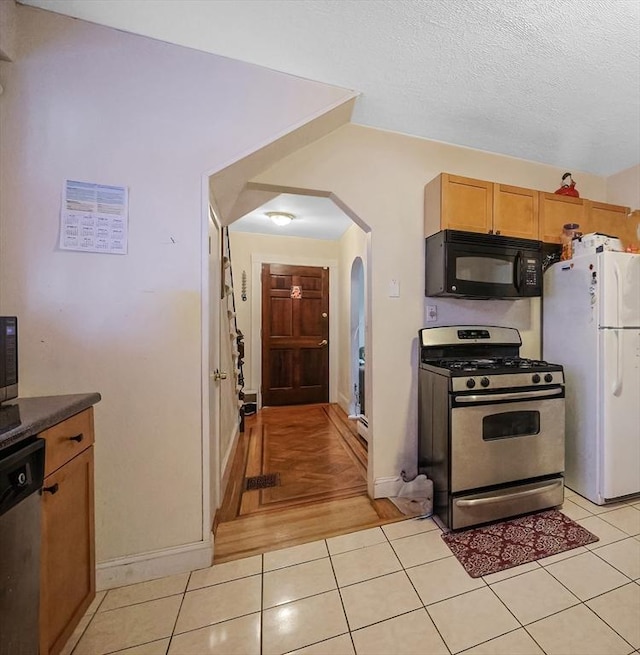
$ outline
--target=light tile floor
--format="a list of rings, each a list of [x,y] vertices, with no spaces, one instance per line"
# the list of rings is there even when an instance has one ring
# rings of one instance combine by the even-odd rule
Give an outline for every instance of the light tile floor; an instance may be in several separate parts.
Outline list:
[[[430,519],[414,519],[214,566],[210,568],[99,593],[64,650],[62,655],[209,655],[270,655],[289,653],[313,655],[468,654],[626,655],[640,652],[640,503],[637,499],[603,508],[567,491],[567,514],[601,538],[597,543],[478,579],[470,578],[440,538],[440,528]]]

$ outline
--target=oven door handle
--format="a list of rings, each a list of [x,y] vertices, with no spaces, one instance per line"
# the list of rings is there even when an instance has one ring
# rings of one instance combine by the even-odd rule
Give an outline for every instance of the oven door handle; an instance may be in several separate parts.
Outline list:
[[[545,493],[563,484],[561,480],[557,480],[550,484],[540,487],[517,492],[480,498],[464,500],[465,499],[456,500],[455,504],[460,507],[472,507],[481,505],[497,503]]]
[[[459,396],[455,396],[454,400],[459,403],[495,402],[510,400],[527,400],[557,396],[562,394],[563,390],[560,386],[556,388],[506,393]]]

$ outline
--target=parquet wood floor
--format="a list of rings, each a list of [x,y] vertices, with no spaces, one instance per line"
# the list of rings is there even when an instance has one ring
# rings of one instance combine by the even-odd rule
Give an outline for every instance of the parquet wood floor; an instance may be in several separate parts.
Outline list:
[[[405,518],[390,501],[368,499],[366,480],[367,444],[357,435],[355,421],[350,421],[338,405],[314,405],[265,408],[245,421],[245,432],[240,435],[223,504],[216,515],[214,559],[217,563],[396,521]],[[266,489],[244,491],[244,477],[280,473],[280,485]]]

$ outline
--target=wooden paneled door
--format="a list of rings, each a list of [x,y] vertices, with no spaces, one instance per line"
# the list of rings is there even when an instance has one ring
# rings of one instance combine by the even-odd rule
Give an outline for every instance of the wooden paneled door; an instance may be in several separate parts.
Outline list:
[[[329,268],[275,264],[262,264],[262,404],[266,406],[314,403],[326,403],[329,399]]]

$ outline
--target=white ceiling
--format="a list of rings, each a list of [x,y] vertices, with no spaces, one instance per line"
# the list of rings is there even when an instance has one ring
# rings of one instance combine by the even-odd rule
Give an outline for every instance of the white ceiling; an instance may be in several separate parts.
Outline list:
[[[318,239],[339,240],[342,235],[352,224],[351,220],[330,198],[289,194],[281,194],[275,198],[231,224],[229,228],[230,232],[247,232],[278,236],[288,236]],[[267,217],[265,212],[277,211],[294,214],[295,218],[286,226],[278,227]]]
[[[360,91],[353,119],[357,123],[556,165],[567,170],[609,175],[640,162],[640,2],[634,0],[341,0],[22,0],[23,2],[136,33],[249,62],[314,80]]]

